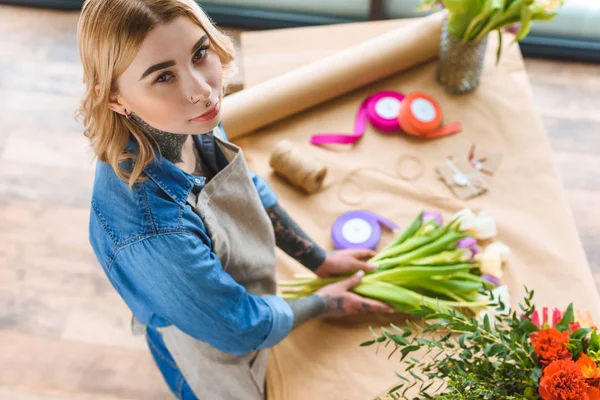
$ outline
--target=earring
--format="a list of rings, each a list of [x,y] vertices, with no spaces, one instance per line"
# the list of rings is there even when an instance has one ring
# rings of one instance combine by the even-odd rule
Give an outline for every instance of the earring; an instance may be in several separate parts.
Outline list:
[[[128,111],[126,109],[125,111],[125,115],[127,120],[131,120],[131,114],[126,112]]]

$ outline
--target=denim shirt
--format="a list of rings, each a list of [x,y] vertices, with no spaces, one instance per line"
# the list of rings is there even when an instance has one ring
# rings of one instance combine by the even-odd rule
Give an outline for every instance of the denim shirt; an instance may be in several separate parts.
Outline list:
[[[186,201],[191,190],[202,190],[207,180],[185,172],[157,153],[157,157],[143,172],[149,178],[130,189],[127,183],[118,178],[110,164],[97,161],[91,205],[89,232],[91,247],[110,281],[136,317],[144,324],[155,327],[174,325],[184,332],[224,352],[235,354],[244,354],[258,349],[272,347],[288,335],[293,324],[293,313],[287,302],[275,295],[258,296],[250,294],[225,271],[211,247],[211,240],[201,219]],[[217,172],[227,165],[227,161],[210,133],[193,136],[208,164]],[[264,208],[275,205],[278,199],[264,180],[252,172],[252,179]],[[220,124],[214,132],[227,140]],[[135,152],[137,146],[132,140],[127,148]]]

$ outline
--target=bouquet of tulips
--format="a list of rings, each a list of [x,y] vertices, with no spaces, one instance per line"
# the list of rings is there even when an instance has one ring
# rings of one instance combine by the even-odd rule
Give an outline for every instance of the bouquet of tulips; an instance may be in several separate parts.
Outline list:
[[[392,306],[399,312],[410,312],[425,306],[435,309],[471,309],[474,313],[488,305],[487,299],[482,299],[479,291],[484,288],[490,289],[498,286],[502,273],[502,266],[508,254],[508,248],[500,243],[492,243],[482,252],[479,245],[480,241],[489,240],[496,235],[496,225],[492,218],[483,212],[477,215],[468,208],[457,213],[448,224],[443,225],[442,216],[436,212],[422,212],[393,240],[369,261],[379,266],[375,271],[367,273],[360,284],[351,290],[357,294],[384,302]],[[294,299],[310,295],[326,285],[345,279],[348,275],[323,278],[312,275],[297,275],[295,280],[279,283],[284,289],[282,294],[285,299]]]

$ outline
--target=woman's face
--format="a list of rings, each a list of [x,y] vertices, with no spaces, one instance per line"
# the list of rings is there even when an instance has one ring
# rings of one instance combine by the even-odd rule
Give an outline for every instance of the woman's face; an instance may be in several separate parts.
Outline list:
[[[119,94],[113,95],[108,107],[122,114],[133,112],[154,128],[171,133],[192,134],[209,132],[219,123],[222,94],[222,66],[220,60],[204,30],[187,17],[180,17],[167,24],[160,25],[149,32],[133,61],[118,79]]]

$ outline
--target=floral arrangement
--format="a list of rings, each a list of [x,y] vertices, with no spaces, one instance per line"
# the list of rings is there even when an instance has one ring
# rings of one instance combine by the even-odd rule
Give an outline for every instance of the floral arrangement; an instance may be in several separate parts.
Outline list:
[[[502,45],[502,30],[507,29],[516,31],[515,41],[519,41],[526,37],[530,30],[533,21],[540,20],[550,20],[555,17],[559,9],[563,4],[563,0],[422,0],[420,9],[444,8],[448,11],[448,31],[454,36],[465,41],[480,41],[493,31],[497,31],[500,41],[497,56],[499,61]]]
[[[390,357],[397,351],[405,367],[403,373],[396,373],[402,382],[387,392],[387,399],[408,399],[412,389],[411,398],[462,399],[532,399],[555,400],[600,400],[600,337],[589,313],[581,313],[574,310],[571,303],[563,313],[555,308],[550,316],[547,307],[537,310],[533,304],[534,291],[527,291],[527,295],[520,307],[520,312],[513,311],[491,292],[487,292],[494,313],[484,313],[480,318],[468,317],[456,311],[441,311],[426,307],[411,313],[415,317],[423,318],[420,323],[408,321],[406,329],[391,325],[391,329],[383,328],[380,336],[372,330],[375,339],[365,342],[361,346],[370,346],[376,344],[394,344]]]
[[[399,312],[407,312],[415,310],[424,304],[433,308],[470,310],[475,314],[486,308],[489,300],[478,293],[482,287],[492,289],[499,285],[503,267],[509,253],[507,246],[498,242],[489,244],[497,233],[495,221],[484,212],[476,213],[469,209],[464,209],[455,214],[449,223],[444,226],[441,214],[434,211],[423,211],[397,236],[374,256],[369,262],[378,265],[377,269],[366,274],[359,285],[355,286],[352,291],[362,296],[382,301],[394,307]],[[312,274],[306,275],[296,275],[295,280],[279,283],[284,289],[282,294],[285,299],[296,299],[310,295],[326,285],[345,279],[350,275],[322,278]],[[488,242],[486,248],[481,247]]]

